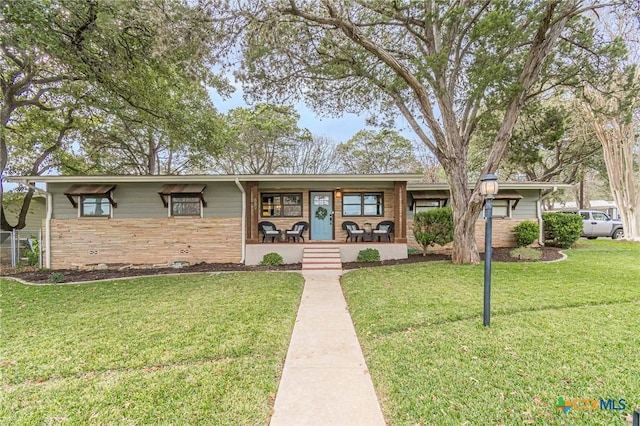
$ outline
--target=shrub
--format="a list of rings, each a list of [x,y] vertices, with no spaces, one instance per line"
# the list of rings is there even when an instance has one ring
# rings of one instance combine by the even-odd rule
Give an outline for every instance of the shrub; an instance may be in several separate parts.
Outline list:
[[[51,283],[62,283],[65,281],[65,277],[63,273],[59,272],[52,272],[48,277],[48,282]]]
[[[358,263],[359,262],[375,262],[380,261],[380,254],[378,250],[369,248],[359,251],[357,258]]]
[[[413,231],[415,239],[423,248],[423,254],[426,255],[428,247],[437,244],[442,246],[452,241],[454,234],[453,214],[450,207],[438,208],[423,212],[416,213],[414,216],[413,227]]]
[[[542,252],[533,248],[527,247],[520,247],[510,251],[510,257],[526,260],[540,260],[542,256]]]
[[[545,239],[545,245],[549,245],[564,248],[569,248],[579,239],[583,229],[583,218],[579,215],[570,213],[554,212],[547,212],[542,215],[544,223]]]
[[[39,243],[38,239],[33,236],[32,235],[29,239],[30,244],[27,244],[24,250],[24,256],[26,257],[28,266],[38,266],[40,258],[39,251]]]
[[[539,227],[537,223],[533,221],[524,221],[514,227],[513,232],[514,232],[517,246],[520,247],[527,246],[533,243],[538,239],[539,233]]]
[[[285,264],[283,258],[280,254],[272,252],[264,255],[262,260],[259,265],[272,266],[277,266]]]

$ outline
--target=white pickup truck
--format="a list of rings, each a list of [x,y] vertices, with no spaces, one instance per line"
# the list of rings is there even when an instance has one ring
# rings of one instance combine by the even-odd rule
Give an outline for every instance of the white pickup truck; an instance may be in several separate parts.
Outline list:
[[[610,237],[613,239],[623,238],[624,234],[622,222],[616,220],[612,220],[610,216],[601,211],[593,210],[577,210],[568,212],[571,213],[580,214],[583,218],[583,229],[582,236],[591,239],[595,239],[599,237]]]

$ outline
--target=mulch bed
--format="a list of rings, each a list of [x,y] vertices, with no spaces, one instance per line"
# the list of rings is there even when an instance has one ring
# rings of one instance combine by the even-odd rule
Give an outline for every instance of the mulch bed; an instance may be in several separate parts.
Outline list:
[[[110,269],[94,270],[65,270],[45,271],[33,269],[3,270],[1,275],[14,277],[32,283],[47,283],[52,272],[58,272],[64,274],[64,282],[78,282],[142,276],[174,274],[179,273],[223,272],[236,271],[288,271],[301,270],[301,264],[291,264],[279,266],[250,266],[242,264],[226,263],[222,264],[216,263],[201,263],[180,268],[154,268],[140,269],[120,268],[116,265],[110,265]],[[387,265],[395,265],[444,260],[450,260],[450,254],[434,254],[425,255],[419,254],[410,254],[407,259],[390,260],[378,262],[353,262],[343,263],[344,270]],[[530,262],[510,256],[511,248],[494,248],[492,252],[492,260],[503,262]],[[543,253],[540,261],[549,261],[561,259],[562,255],[557,248],[549,247],[536,248]]]
[[[343,263],[343,269],[355,269],[374,266],[408,264],[413,263],[444,260],[451,260],[450,254],[438,254],[434,253],[425,255],[421,254],[409,254],[408,258],[404,259],[389,260],[371,263],[355,262]],[[537,262],[510,256],[510,252],[514,248],[492,248],[492,261],[505,262]],[[552,261],[561,259],[563,257],[559,248],[551,247],[539,247],[535,250],[542,252],[542,257],[539,261]],[[484,254],[482,251],[480,254],[482,261],[484,258]]]
[[[160,268],[121,269],[116,265],[109,265],[110,269],[92,270],[60,269],[61,270],[39,270],[32,268],[25,268],[15,271],[3,271],[1,275],[18,278],[27,282],[40,284],[45,283],[49,283],[49,276],[54,272],[64,274],[64,282],[79,282],[131,277],[189,273],[223,272],[244,271],[254,271],[301,270],[301,264],[294,264],[278,266],[250,266],[242,264],[226,263],[199,263],[181,268],[164,267]]]

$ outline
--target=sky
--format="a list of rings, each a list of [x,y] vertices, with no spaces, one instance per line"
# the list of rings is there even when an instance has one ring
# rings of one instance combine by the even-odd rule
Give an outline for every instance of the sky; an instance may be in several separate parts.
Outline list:
[[[353,136],[357,131],[371,127],[366,126],[365,116],[345,113],[342,117],[338,118],[319,117],[302,103],[294,104],[294,107],[300,116],[298,123],[299,127],[308,129],[315,136],[325,136],[335,141],[336,143],[345,142]],[[231,109],[239,107],[248,107],[249,105],[244,101],[242,89],[239,84],[234,84],[235,91],[230,98],[224,99],[214,91],[210,89],[209,93],[216,109],[224,113]]]

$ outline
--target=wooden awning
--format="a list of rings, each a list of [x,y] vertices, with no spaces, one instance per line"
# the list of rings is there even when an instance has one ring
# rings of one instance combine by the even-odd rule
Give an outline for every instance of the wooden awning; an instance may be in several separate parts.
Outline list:
[[[203,197],[203,193],[207,185],[201,184],[167,184],[162,186],[161,190],[158,193],[163,203],[164,207],[168,207],[168,203],[167,196],[179,194],[180,195],[189,195],[198,196],[202,202],[203,207],[207,207],[207,204]]]
[[[444,200],[443,206],[445,206],[450,196],[449,192],[445,191],[414,191],[410,193],[411,200],[410,207],[413,208],[414,202],[417,200]]]
[[[493,199],[500,200],[513,200],[515,201],[511,207],[513,209],[515,209],[518,203],[523,197],[521,194],[515,191],[499,191],[497,195]]]
[[[103,196],[108,199],[111,205],[115,208],[117,207],[117,203],[111,198],[111,192],[115,189],[116,185],[111,184],[91,185],[83,184],[85,185],[77,184],[71,186],[68,190],[64,192],[74,208],[78,206],[78,203],[74,200],[73,196]]]
[[[414,191],[410,193],[411,197],[415,200],[423,200],[436,199],[438,200],[449,199],[450,195],[447,191]]]

